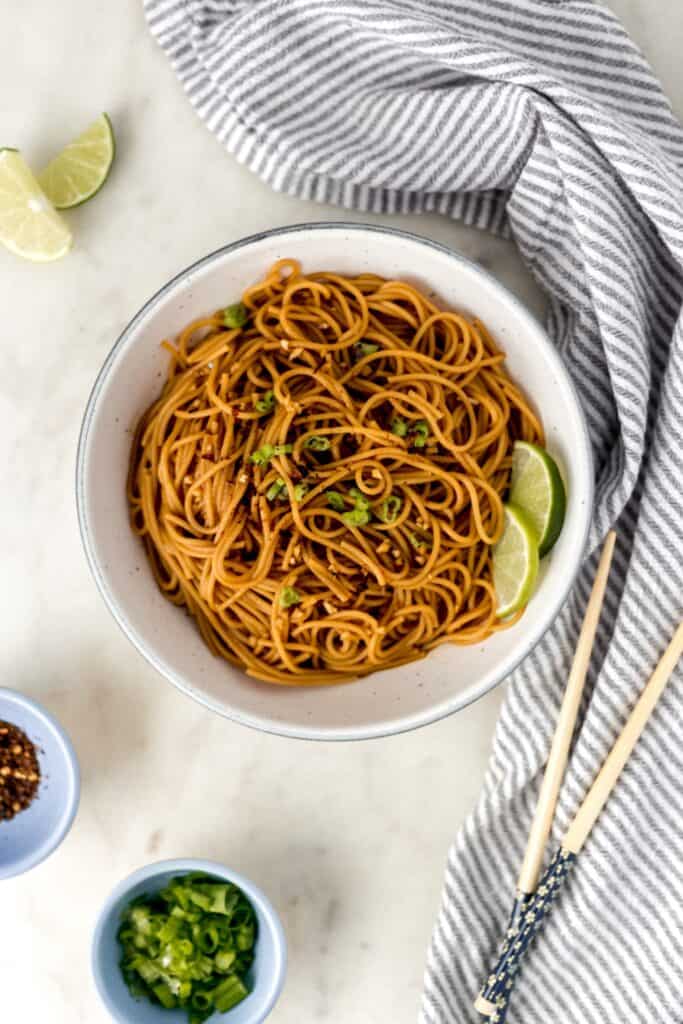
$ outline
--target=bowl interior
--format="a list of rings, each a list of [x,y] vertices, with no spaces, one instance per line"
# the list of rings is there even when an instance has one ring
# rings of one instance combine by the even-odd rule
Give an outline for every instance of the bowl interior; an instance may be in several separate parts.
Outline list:
[[[63,839],[74,817],[78,800],[78,771],[74,752],[70,742],[60,728],[42,708],[20,694],[10,690],[0,690],[0,720],[8,721],[23,730],[36,747],[41,771],[41,779],[37,796],[28,808],[8,822],[0,822],[0,878],[13,876],[29,869],[49,855]]]
[[[134,998],[128,990],[119,967],[120,947],[116,937],[122,913],[134,898],[161,890],[173,877],[192,871],[202,871],[232,882],[240,887],[252,904],[258,921],[258,935],[255,948],[255,959],[246,980],[251,993],[227,1014],[214,1013],[208,1020],[212,1024],[257,1024],[266,1018],[282,988],[286,966],[286,953],[284,935],[274,910],[263,894],[246,879],[212,862],[184,860],[153,865],[136,872],[117,887],[102,912],[93,939],[92,966],[98,990],[112,1017],[123,1024],[187,1024],[187,1012],[181,1009],[167,1010],[144,999]]]
[[[120,626],[151,662],[174,683],[215,710],[247,724],[288,735],[321,738],[359,738],[395,732],[431,721],[467,704],[506,676],[535,644],[559,610],[581,560],[592,508],[592,468],[589,442],[580,406],[568,375],[540,324],[511,294],[482,269],[437,244],[390,229],[335,224],[284,229],[235,243],[197,263],[161,290],[133,320],[110,355],[98,379],[85,416],[79,456],[78,501],[84,542],[96,580]],[[165,600],[157,589],[140,544],[128,525],[125,486],[132,433],[141,413],[158,394],[164,380],[167,360],[158,343],[174,335],[191,319],[237,299],[244,288],[261,277],[272,262],[287,255],[301,260],[305,270],[333,269],[347,274],[368,271],[407,280],[434,294],[446,306],[482,318],[506,353],[508,370],[541,414],[549,448],[560,464],[569,491],[564,530],[551,555],[544,560],[538,588],[521,622],[481,644],[468,647],[443,645],[421,661],[370,676],[349,686],[303,688],[276,687],[251,680],[242,672],[210,654],[188,616]]]

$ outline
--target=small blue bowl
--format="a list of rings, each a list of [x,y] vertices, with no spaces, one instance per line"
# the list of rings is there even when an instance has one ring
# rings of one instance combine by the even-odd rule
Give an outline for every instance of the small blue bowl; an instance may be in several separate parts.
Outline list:
[[[36,746],[41,773],[41,779],[37,796],[28,808],[9,821],[0,821],[0,879],[6,879],[23,873],[39,864],[56,849],[68,833],[78,808],[80,789],[80,779],[77,758],[70,739],[56,720],[39,704],[18,691],[0,688],[0,719],[19,727]]]
[[[100,913],[95,930],[92,947],[92,970],[99,995],[113,1019],[121,1024],[187,1024],[187,1011],[180,1009],[170,1010],[131,995],[123,979],[119,965],[120,951],[117,935],[122,913],[135,898],[156,892],[166,886],[172,877],[199,871],[233,883],[240,888],[253,906],[258,923],[254,962],[246,978],[249,995],[227,1013],[215,1013],[207,1020],[207,1024],[261,1024],[271,1012],[284,984],[287,956],[284,932],[276,911],[260,889],[249,880],[218,863],[199,859],[184,858],[163,861],[146,866],[132,873],[115,888]]]

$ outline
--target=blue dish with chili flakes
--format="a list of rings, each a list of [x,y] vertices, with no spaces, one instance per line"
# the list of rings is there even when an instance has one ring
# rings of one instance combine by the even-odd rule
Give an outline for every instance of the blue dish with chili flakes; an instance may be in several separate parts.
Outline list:
[[[17,690],[0,688],[0,720],[15,726],[24,733],[35,748],[40,770],[40,781],[37,793],[29,805],[9,820],[0,821],[0,879],[6,879],[28,871],[52,854],[68,834],[77,811],[80,793],[80,776],[77,757],[70,739],[60,724],[42,705]]]

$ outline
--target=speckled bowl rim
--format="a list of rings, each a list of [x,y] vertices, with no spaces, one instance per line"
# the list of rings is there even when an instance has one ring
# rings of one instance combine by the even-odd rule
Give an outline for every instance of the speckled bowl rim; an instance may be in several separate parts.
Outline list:
[[[113,346],[97,376],[87,403],[79,436],[76,465],[76,496],[79,527],[87,560],[98,589],[116,622],[130,641],[153,667],[182,692],[221,716],[260,731],[292,738],[325,741],[363,740],[397,735],[443,719],[475,702],[506,679],[530,653],[552,624],[568,596],[585,556],[594,500],[594,468],[592,448],[584,413],[576,387],[558,352],[538,318],[508,289],[493,275],[476,263],[446,245],[420,235],[393,227],[344,221],[323,221],[297,224],[271,229],[244,237],[217,249],[184,268],[154,294],[139,310],[126,326]],[[338,728],[293,726],[245,714],[227,707],[190,688],[171,666],[161,662],[138,636],[110,591],[97,559],[89,528],[86,504],[85,455],[91,426],[100,393],[119,352],[129,341],[141,320],[191,274],[224,255],[269,238],[314,230],[349,232],[368,232],[398,237],[430,248],[471,269],[515,306],[521,318],[527,320],[545,346],[545,353],[558,375],[562,377],[576,404],[580,423],[580,433],[576,440],[587,468],[586,514],[581,545],[583,557],[579,557],[558,597],[549,607],[544,618],[529,637],[518,657],[505,666],[497,676],[436,705],[386,725]]]
[[[98,915],[92,938],[90,960],[92,974],[99,997],[112,1018],[120,1024],[131,1024],[131,1017],[122,1013],[120,1007],[111,1000],[103,979],[99,954],[105,928],[116,906],[132,888],[147,881],[151,883],[160,875],[170,872],[180,875],[192,872],[203,872],[236,884],[258,910],[272,932],[274,953],[276,964],[272,974],[270,990],[254,1024],[259,1024],[267,1019],[282,992],[287,972],[287,941],[281,920],[273,905],[263,891],[251,880],[221,863],[209,860],[193,858],[171,858],[143,866],[137,869],[120,881],[110,893]],[[230,1016],[228,1012],[222,1018],[229,1024]]]
[[[26,710],[48,730],[53,734],[62,753],[68,781],[66,789],[63,813],[59,818],[52,832],[28,854],[6,866],[0,865],[0,880],[12,878],[29,871],[48,858],[60,845],[70,830],[76,815],[80,800],[80,771],[77,756],[70,738],[62,726],[41,704],[17,690],[9,688],[0,688],[0,717],[4,717],[4,706],[14,704]]]

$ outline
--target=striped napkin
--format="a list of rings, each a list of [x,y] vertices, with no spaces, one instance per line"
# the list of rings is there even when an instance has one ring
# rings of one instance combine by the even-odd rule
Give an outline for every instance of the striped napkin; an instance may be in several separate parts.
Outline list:
[[[372,212],[437,211],[513,239],[548,298],[548,328],[581,393],[595,451],[597,495],[591,552],[615,522],[620,538],[580,727],[559,804],[554,840],[559,839],[683,612],[683,132],[643,56],[608,9],[586,0],[145,0],[147,19],[198,113],[229,151],[279,191]],[[683,673],[679,667],[521,975],[507,1018],[512,1023],[609,1024],[683,1022]],[[471,1005],[501,936],[596,559],[593,553],[554,627],[510,680],[481,799],[450,850],[444,893],[428,960],[421,1016],[423,1024],[475,1021]],[[444,779],[459,785],[444,764]]]

